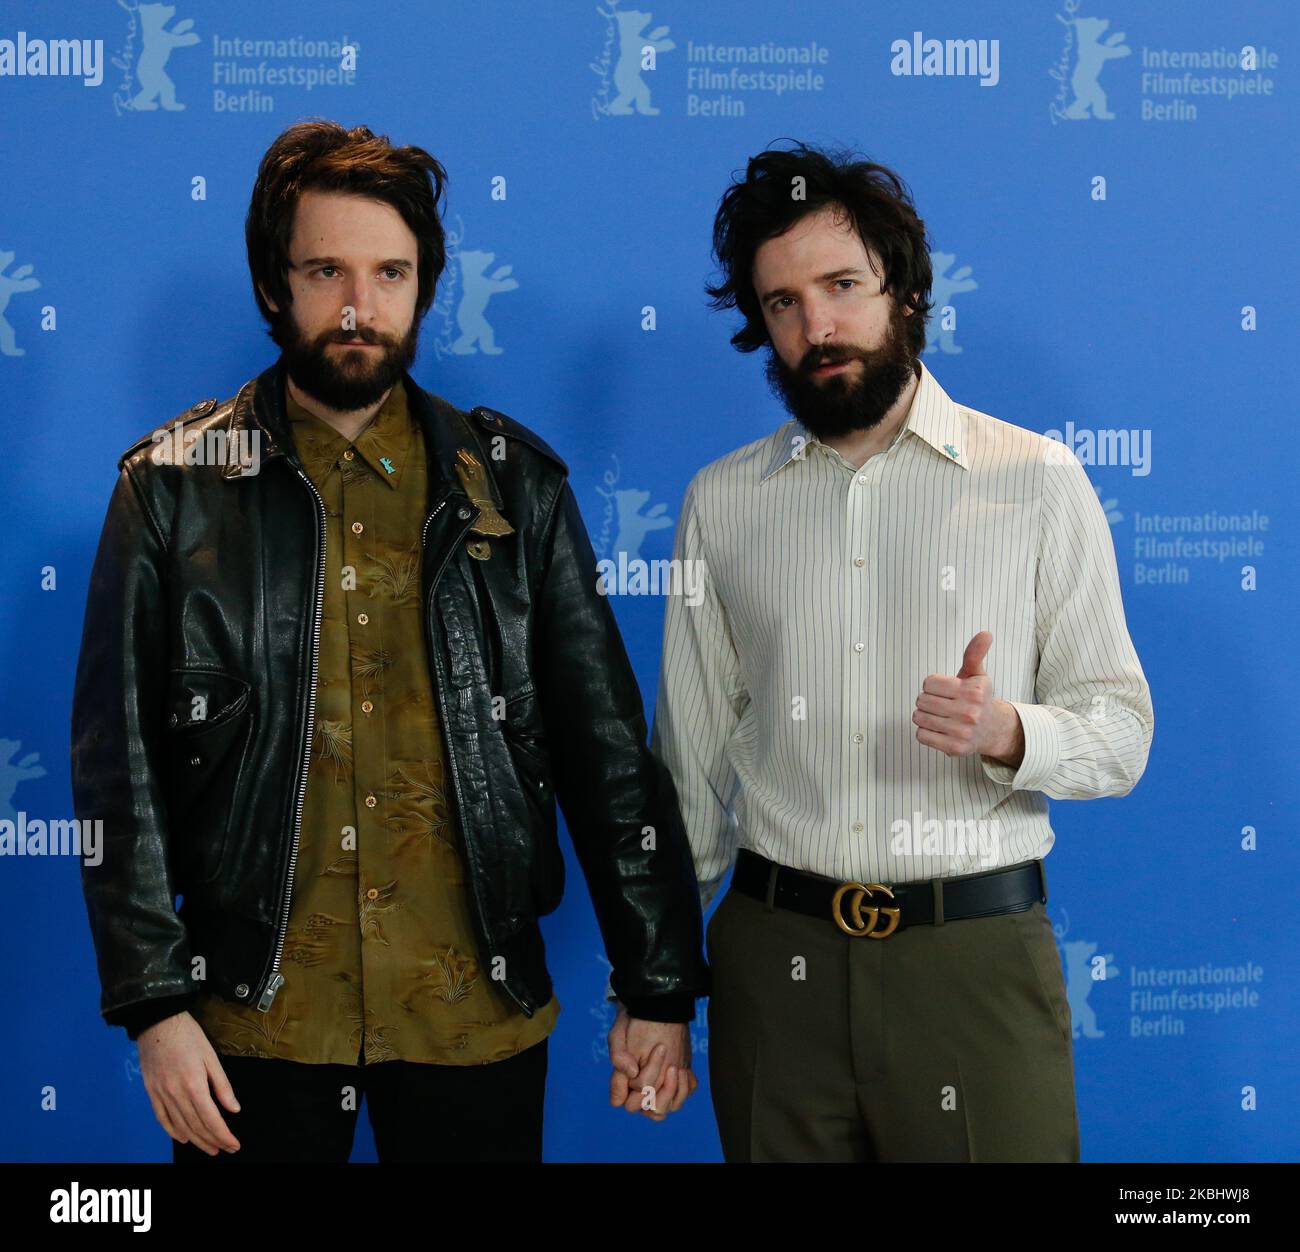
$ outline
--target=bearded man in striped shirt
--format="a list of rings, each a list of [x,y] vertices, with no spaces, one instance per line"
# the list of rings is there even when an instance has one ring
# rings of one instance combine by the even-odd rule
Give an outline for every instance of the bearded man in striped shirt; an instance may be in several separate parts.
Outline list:
[[[722,197],[713,231],[723,282],[708,289],[716,308],[737,307],[747,320],[731,341],[739,351],[767,350],[767,379],[792,416],[781,428],[702,467],[687,486],[673,551],[704,597],[669,597],[653,745],[674,776],[706,907],[734,865],[731,886],[708,924],[710,1079],[724,1153],[728,1161],[1078,1161],[1070,1008],[1050,920],[1043,862],[1054,842],[1046,800],[1127,795],[1144,771],[1154,727],[1149,687],[1127,631],[1108,521],[1077,457],[1058,442],[952,401],[922,361],[932,275],[925,229],[899,176],[883,166],[802,146],[758,154]]]

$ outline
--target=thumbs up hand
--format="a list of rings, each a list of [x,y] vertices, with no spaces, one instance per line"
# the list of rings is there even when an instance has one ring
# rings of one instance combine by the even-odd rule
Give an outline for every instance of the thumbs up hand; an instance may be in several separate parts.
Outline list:
[[[984,661],[993,641],[992,633],[980,630],[967,644],[958,673],[954,676],[931,674],[925,680],[912,717],[918,742],[953,756],[963,757],[979,754],[1008,765],[1020,766],[1024,749],[1023,728],[1015,708],[1006,701],[993,698],[991,679],[984,670]]]

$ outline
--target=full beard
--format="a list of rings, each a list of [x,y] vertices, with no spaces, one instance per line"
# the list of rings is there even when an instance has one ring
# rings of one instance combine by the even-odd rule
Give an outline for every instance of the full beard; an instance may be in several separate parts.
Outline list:
[[[769,342],[765,374],[770,387],[791,414],[819,439],[835,438],[878,425],[918,370],[902,333],[902,314],[895,313],[885,343],[874,351],[842,344],[810,349],[796,368],[788,367]],[[840,373],[817,379],[810,372],[820,364],[854,360],[862,362],[855,372],[853,365]]]
[[[283,351],[287,373],[299,389],[329,409],[349,413],[377,403],[411,366],[418,350],[418,323],[414,318],[410,330],[402,340],[391,339],[364,328],[352,332],[333,330],[305,340],[295,326],[293,335]],[[341,339],[352,339],[380,345],[380,352],[362,348],[330,348],[328,344]]]

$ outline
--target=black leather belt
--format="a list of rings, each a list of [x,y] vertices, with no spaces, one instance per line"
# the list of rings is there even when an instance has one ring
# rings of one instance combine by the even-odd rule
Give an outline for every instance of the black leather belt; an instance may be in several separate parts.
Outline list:
[[[841,882],[779,864],[743,847],[738,854],[731,887],[763,902],[833,922],[847,934],[882,939],[911,925],[934,924],[1026,910],[1036,901],[1047,902],[1047,884],[1042,861],[1034,859],[1015,866],[970,875],[893,884]]]

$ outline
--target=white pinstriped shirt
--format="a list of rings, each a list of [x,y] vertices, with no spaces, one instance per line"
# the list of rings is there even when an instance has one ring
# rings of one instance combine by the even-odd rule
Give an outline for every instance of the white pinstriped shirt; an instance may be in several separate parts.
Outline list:
[[[857,468],[795,421],[700,468],[688,485],[675,534],[674,560],[703,562],[703,601],[669,594],[652,745],[673,775],[706,906],[734,861],[737,843],[783,864],[841,880],[903,882],[973,873],[1046,856],[1054,841],[1045,798],[1080,799],[1129,793],[1145,768],[1154,726],[1149,687],[1128,633],[1108,522],[1083,467],[1066,445],[953,402],[924,364],[906,421],[891,444]],[[967,643],[984,628],[994,635],[984,666],[996,696],[1014,704],[1023,725],[1026,751],[1018,769],[977,756],[953,757],[917,742],[911,714],[928,674],[956,675]]]

